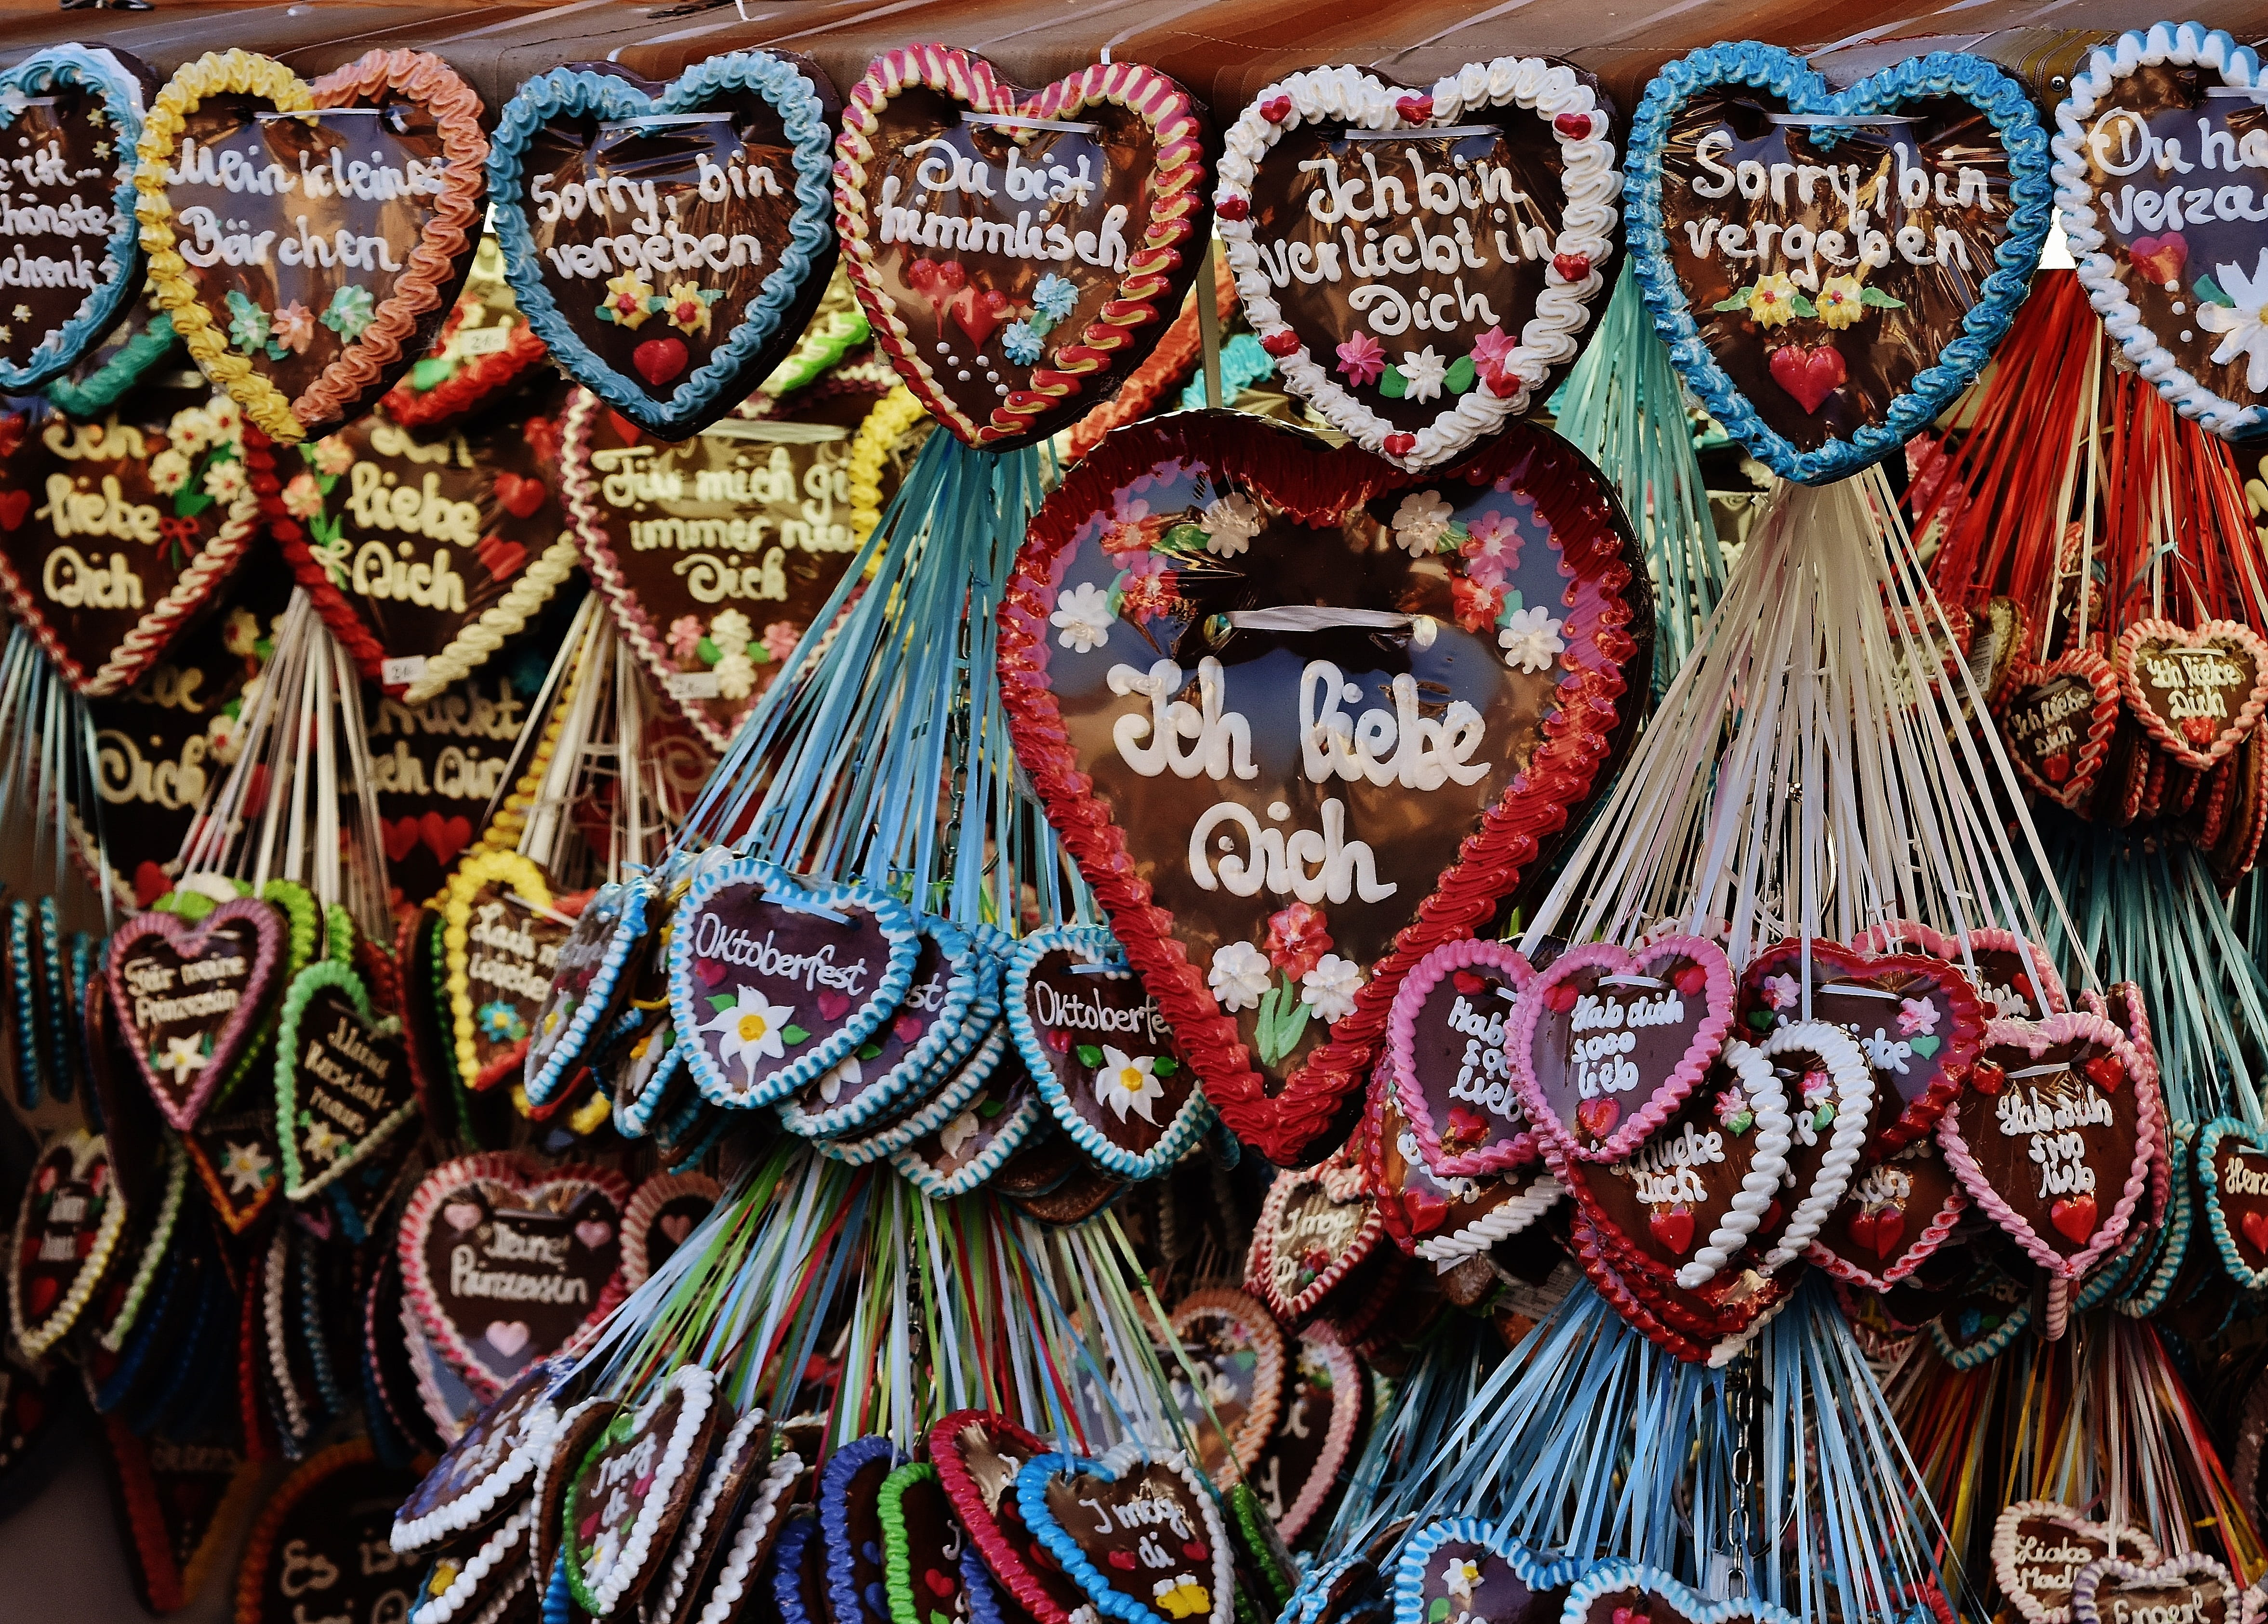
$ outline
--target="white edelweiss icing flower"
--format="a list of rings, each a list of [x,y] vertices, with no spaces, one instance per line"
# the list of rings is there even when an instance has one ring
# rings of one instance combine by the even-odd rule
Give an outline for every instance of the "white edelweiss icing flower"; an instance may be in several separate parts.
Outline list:
[[[1447,532],[1452,518],[1453,508],[1434,490],[1429,489],[1404,495],[1392,517],[1392,527],[1396,542],[1414,556],[1422,557],[1432,553]]]
[[[727,1070],[745,1062],[748,1071],[745,1084],[752,1085],[756,1078],[758,1060],[784,1058],[784,1030],[793,1018],[794,1007],[772,1004],[761,990],[743,985],[736,989],[734,1003],[717,1011],[699,1030],[719,1038],[718,1060]]]
[[[1123,1121],[1130,1111],[1154,1126],[1153,1102],[1163,1097],[1163,1085],[1154,1076],[1155,1056],[1132,1056],[1111,1045],[1103,1046],[1103,1064],[1096,1069],[1093,1084],[1098,1101]]]
[[[1206,507],[1199,522],[1207,535],[1206,550],[1219,556],[1235,556],[1246,551],[1250,539],[1263,528],[1263,518],[1256,504],[1243,493],[1232,493],[1216,499]]]
[[[1406,397],[1414,401],[1425,401],[1438,397],[1442,390],[1447,363],[1431,345],[1420,351],[1404,352],[1400,368],[1406,381]]]
[[[1215,952],[1208,973],[1208,984],[1224,1010],[1232,1013],[1256,1007],[1270,984],[1270,964],[1266,955],[1250,943],[1240,940],[1225,944]]]
[[[1058,641],[1063,647],[1083,653],[1108,643],[1109,628],[1116,619],[1110,609],[1108,592],[1088,582],[1058,596],[1049,623],[1059,628]]]
[[[1302,978],[1301,998],[1326,1022],[1336,1021],[1352,1010],[1355,997],[1364,982],[1360,967],[1353,962],[1335,954],[1326,954]]]
[[[1530,673],[1548,669],[1566,646],[1560,635],[1565,621],[1550,618],[1547,608],[1538,606],[1513,611],[1498,636],[1506,665]]]
[[[2243,356],[2247,363],[2246,387],[2255,394],[2268,391],[2268,248],[2262,249],[2258,262],[2249,277],[2239,264],[2223,263],[2215,267],[2215,278],[2235,304],[2201,303],[2196,312],[2197,325],[2222,337],[2210,358],[2216,364],[2228,364]]]

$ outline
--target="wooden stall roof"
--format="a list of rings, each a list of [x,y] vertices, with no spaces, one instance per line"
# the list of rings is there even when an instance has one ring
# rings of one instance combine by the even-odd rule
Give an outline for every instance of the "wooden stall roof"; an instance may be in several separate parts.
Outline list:
[[[427,48],[448,60],[496,110],[524,78],[564,62],[608,60],[659,78],[718,51],[764,45],[811,56],[843,87],[857,79],[878,51],[914,41],[938,40],[983,53],[1017,82],[1035,85],[1111,54],[1160,67],[1229,114],[1273,77],[1304,67],[1345,62],[1420,85],[1463,62],[1510,54],[1557,55],[1597,73],[1625,114],[1661,62],[1717,40],[1756,39],[1805,51],[1832,80],[1849,81],[1906,55],[1933,48],[1975,49],[2022,73],[2047,105],[2088,44],[2160,16],[2132,0],[726,0],[721,4],[619,0],[505,0],[497,4],[390,4],[372,0],[160,0],[154,11],[61,11],[20,0],[0,0],[0,63],[48,43],[76,40],[131,50],[165,75],[205,51],[239,46],[278,57],[311,77],[375,47]],[[2226,28],[2245,43],[2268,46],[2268,0],[2199,0],[2171,16]]]

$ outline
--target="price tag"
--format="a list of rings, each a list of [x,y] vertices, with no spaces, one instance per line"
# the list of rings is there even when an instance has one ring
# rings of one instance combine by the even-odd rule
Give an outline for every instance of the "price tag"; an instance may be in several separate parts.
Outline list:
[[[506,349],[510,341],[511,327],[507,325],[500,324],[493,327],[461,330],[455,337],[454,347],[461,357],[478,357],[501,353]]]
[[[666,686],[669,697],[678,701],[714,699],[720,697],[719,680],[717,673],[712,668],[700,671],[667,673]]]
[[[428,663],[427,656],[414,655],[387,658],[382,663],[380,674],[382,685],[388,687],[406,687],[423,679]]]

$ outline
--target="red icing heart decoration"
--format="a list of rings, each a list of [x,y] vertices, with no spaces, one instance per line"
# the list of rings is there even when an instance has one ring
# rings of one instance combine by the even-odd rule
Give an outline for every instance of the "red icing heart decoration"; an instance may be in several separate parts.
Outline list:
[[[1156,341],[1204,264],[1208,216],[1204,118],[1184,89],[1152,69],[1127,62],[1094,64],[1027,96],[1009,87],[984,60],[947,46],[917,45],[881,54],[848,95],[836,147],[836,208],[843,266],[881,347],[921,403],[965,444],[1001,449],[1030,443],[1072,423],[1116,389]]]
[[[1508,1036],[1513,1075],[1532,1123],[1565,1154],[1590,1161],[1616,1161],[1629,1155],[1666,1121],[1700,1080],[1732,1025],[1732,973],[1721,949],[1703,938],[1674,935],[1657,937],[1635,952],[1611,943],[1572,948],[1540,974],[1520,1005]],[[1616,1106],[1612,1118],[1598,1106]]]
[[[412,432],[390,422],[380,408],[324,438],[292,447],[254,448],[248,459],[269,525],[328,625],[368,676],[416,705],[474,671],[544,606],[580,561],[573,532],[523,424],[560,408],[564,389],[549,379],[474,425]],[[504,475],[542,488],[534,506],[524,514],[503,502]],[[526,486],[511,487],[526,503]]]
[[[2130,624],[2119,637],[2113,654],[2119,687],[2131,715],[2176,763],[2201,771],[2210,769],[2236,749],[2268,709],[2268,640],[2240,622],[2211,619],[2191,630],[2167,620],[2147,619]]]
[[[1410,972],[1395,997],[1388,1024],[1388,1062],[1402,1107],[1430,1168],[1453,1176],[1484,1173],[1522,1165],[1536,1156],[1536,1143],[1511,1078],[1506,1037],[1519,997],[1535,974],[1525,956],[1507,943],[1467,939],[1437,947]]]
[[[1000,615],[1000,670],[1017,753],[1224,1122],[1272,1159],[1292,1165],[1343,1135],[1351,1099],[1378,1052],[1402,978],[1436,945],[1468,936],[1564,839],[1624,748],[1652,628],[1634,601],[1636,552],[1592,470],[1559,441],[1517,428],[1451,474],[1425,481],[1238,414],[1181,415],[1116,430],[1079,467],[1034,519]],[[1437,720],[1417,710],[1420,691],[1445,705]]]
[[[241,413],[226,395],[199,384],[192,388],[144,387],[129,391],[100,421],[78,422],[34,408],[0,418],[0,588],[15,619],[36,636],[67,682],[88,695],[119,694],[158,660],[247,554],[260,518],[246,466]]]
[[[539,1165],[508,1155],[460,1157],[429,1172],[405,1209],[396,1245],[407,1300],[439,1352],[479,1398],[491,1401],[526,1367],[568,1345],[609,1312],[622,1293],[621,1224],[631,1193],[625,1180],[610,1170],[572,1165]],[[603,1227],[604,1238],[596,1246],[587,1243]]]
[[[121,924],[109,939],[106,973],[114,1010],[140,1072],[167,1120],[177,1131],[187,1132],[233,1069],[245,1044],[261,1021],[276,991],[284,948],[284,922],[268,903],[247,898],[220,903],[193,927],[168,913],[145,913]]]
[[[530,731],[541,735],[548,720],[531,710],[529,696],[514,688],[511,661],[491,661],[417,704],[366,691],[364,718],[392,885],[409,901],[422,901],[438,893],[460,855],[488,827],[487,816],[515,787],[506,775],[518,744]]]
[[[2018,658],[1994,704],[2013,762],[2029,789],[2071,810],[2086,807],[2109,749],[2118,711],[2119,682],[2111,663],[2092,650],[2075,650],[2043,664]]]
[[[1831,345],[1809,347],[1791,343],[1773,350],[1769,364],[1770,377],[1809,414],[1816,414],[1828,399],[1848,379],[1847,365],[1839,351]]]
[[[2188,258],[2188,243],[2179,231],[2169,231],[2158,236],[2139,236],[2129,245],[2128,260],[2146,283],[2161,287],[2170,282],[2177,283]]]
[[[1506,57],[1456,70],[1422,94],[1344,66],[1298,72],[1265,89],[1228,132],[1216,202],[1224,251],[1251,324],[1291,393],[1362,446],[1413,469],[1454,460],[1548,393],[1550,379],[1569,364],[1609,279],[1599,273],[1616,247],[1620,184],[1603,98],[1592,77],[1550,57]]]
[[[1947,1161],[1970,1196],[2050,1274],[2073,1282],[2123,1241],[2165,1151],[2161,1104],[2131,1043],[2110,1021],[2091,1012],[2065,1012],[2036,1022],[2004,1018],[1989,1023],[1979,1066],[1996,1066],[2004,1080],[1998,1091],[1971,1090],[1940,1121],[1936,1132]],[[2130,1084],[2106,1094],[2090,1076],[2091,1061],[2114,1058]]]
[[[1875,1148],[1889,1150],[1926,1135],[1954,1099],[1981,1042],[1988,1013],[1965,975],[1953,964],[1917,953],[1869,955],[1822,938],[1790,937],[1755,955],[1741,976],[1735,1031],[1754,1040],[1779,1026],[1805,1018],[1826,1021],[1849,1032],[1867,1056],[1880,1094],[1894,1091],[1901,1103],[1901,1113],[1875,1136]]]

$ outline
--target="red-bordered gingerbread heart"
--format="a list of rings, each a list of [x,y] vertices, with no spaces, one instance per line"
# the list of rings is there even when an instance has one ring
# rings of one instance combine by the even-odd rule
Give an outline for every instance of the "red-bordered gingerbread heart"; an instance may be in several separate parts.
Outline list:
[[[1315,1168],[1279,1174],[1270,1185],[1254,1231],[1245,1266],[1245,1287],[1263,1301],[1279,1321],[1294,1327],[1321,1311],[1325,1301],[1372,1253],[1383,1233],[1383,1222],[1366,1188],[1352,1141]]]
[[[1517,427],[1460,467],[1425,479],[1239,414],[1184,414],[1116,431],[1049,497],[1031,525],[1000,615],[1001,675],[1018,755],[1225,1122],[1270,1157],[1290,1165],[1342,1136],[1403,977],[1432,948],[1470,934],[1564,839],[1625,746],[1651,643],[1634,549],[1594,470],[1556,439]]]
[[[2118,638],[2112,653],[2119,687],[2129,710],[2157,744],[2179,763],[2203,771],[2235,751],[2268,710],[2268,640],[2242,623],[2214,618],[2191,628],[2165,619],[2146,619],[2129,625]]]
[[[2029,788],[2070,810],[2085,806],[2107,754],[2118,713],[2119,681],[2109,660],[2091,649],[2069,650],[2045,663],[2021,659],[1993,704],[2014,766]]]
[[[946,1495],[989,1569],[1021,1610],[1041,1624],[1070,1624],[1072,1614],[1090,1606],[1086,1594],[1042,1547],[1021,1516],[1015,1490],[1017,1474],[1027,1461],[1049,1451],[1047,1443],[1005,1416],[977,1410],[962,1410],[943,1416],[931,1429],[928,1447]]]
[[[1968,1201],[1933,1139],[1922,1136],[1864,1166],[1808,1246],[1808,1256],[1837,1279],[1880,1294],[1907,1277],[1945,1242],[1968,1206]]]
[[[1210,215],[1205,123],[1198,106],[1174,81],[1138,63],[1097,63],[1026,96],[1002,82],[989,62],[948,46],[918,45],[883,53],[849,93],[836,147],[836,211],[843,264],[880,344],[922,403],[966,444],[998,448],[1029,443],[1079,419],[1135,369],[1171,319],[1201,267]]]

